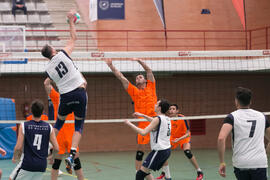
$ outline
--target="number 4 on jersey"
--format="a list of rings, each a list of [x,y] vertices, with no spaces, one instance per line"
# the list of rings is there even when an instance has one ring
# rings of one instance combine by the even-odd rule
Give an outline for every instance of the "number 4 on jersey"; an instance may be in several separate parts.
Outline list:
[[[35,134],[34,143],[33,141],[33,146],[36,146],[38,151],[39,149],[40,151],[42,139],[42,135],[40,134]]]

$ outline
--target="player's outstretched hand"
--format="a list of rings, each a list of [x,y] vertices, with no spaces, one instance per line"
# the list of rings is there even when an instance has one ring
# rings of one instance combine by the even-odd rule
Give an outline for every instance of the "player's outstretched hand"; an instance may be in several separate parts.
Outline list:
[[[133,61],[141,62],[142,60],[138,58],[132,58],[132,62]]]
[[[0,153],[3,157],[4,156],[6,155],[6,151],[4,149],[0,148]]]
[[[107,65],[111,65],[112,63],[112,59],[110,58],[104,58],[104,62],[105,61]]]
[[[226,177],[226,164],[225,163],[221,163],[219,168],[219,172],[220,176],[225,177]]]
[[[127,119],[123,121],[125,122],[124,123],[128,125],[130,123]]]
[[[134,112],[133,115],[133,117],[138,118],[139,117],[143,117],[143,114],[138,112]]]
[[[75,10],[71,10],[67,13],[67,17],[69,20],[69,22],[73,22],[74,16],[74,14],[77,12]]]

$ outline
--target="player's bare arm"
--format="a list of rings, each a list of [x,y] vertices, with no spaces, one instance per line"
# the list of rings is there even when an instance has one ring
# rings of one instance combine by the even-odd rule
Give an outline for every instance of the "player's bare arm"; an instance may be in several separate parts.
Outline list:
[[[112,61],[110,58],[106,58],[105,61],[108,66],[114,74],[121,82],[125,90],[126,88],[127,90],[129,83],[130,83],[124,75],[118,70],[113,66]]]
[[[135,118],[142,117],[146,119],[146,120],[150,122],[153,121],[154,118],[151,117],[138,112],[134,112],[136,113],[133,113],[133,115]]]
[[[140,134],[144,136],[150,132],[151,131],[155,129],[158,125],[159,121],[158,117],[154,118],[153,119],[149,125],[144,129],[139,128],[129,121],[127,120],[125,120],[125,123],[135,131],[135,132]]]
[[[49,95],[51,91],[52,87],[51,82],[52,82],[50,78],[46,78],[44,81],[44,85],[46,93]]]
[[[190,132],[188,129],[185,134],[182,136],[178,138],[177,138],[174,140],[172,141],[175,143],[179,141],[188,137],[190,137]]]
[[[18,137],[17,142],[14,149],[14,153],[13,155],[12,162],[14,163],[18,160],[20,159],[23,149],[24,136],[22,132],[22,126],[20,126],[18,134]]]
[[[140,59],[134,58],[133,60],[137,61],[143,68],[146,72],[147,76],[147,79],[151,81],[151,82],[155,82],[155,80],[154,76],[152,72],[152,69],[148,66],[147,66],[145,62],[144,62]]]
[[[70,38],[67,43],[65,47],[63,48],[66,53],[70,56],[75,46],[75,42],[77,39],[76,30],[74,20],[73,22],[75,12],[74,10],[70,10],[67,15],[68,20],[69,18],[70,32]]]
[[[232,125],[231,125],[227,123],[224,123],[222,127],[219,134],[218,139],[217,145],[218,147],[219,158],[220,162],[219,171],[220,176],[225,177],[226,175],[226,165],[224,159],[225,149],[225,145],[226,139],[231,131],[232,131]]]

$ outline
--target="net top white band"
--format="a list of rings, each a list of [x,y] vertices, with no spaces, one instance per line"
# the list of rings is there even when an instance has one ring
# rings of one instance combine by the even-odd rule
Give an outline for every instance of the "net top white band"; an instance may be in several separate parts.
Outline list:
[[[226,117],[227,115],[228,114],[223,114],[221,115],[212,115],[194,116],[189,116],[170,118],[172,120],[180,120],[178,119],[185,120],[193,120],[210,119],[221,119]],[[145,119],[129,119],[125,118],[127,119],[103,119],[89,120],[85,120],[85,123],[122,123],[126,120],[130,121],[131,122],[135,122],[148,121]],[[9,123],[9,124],[16,123],[20,123],[25,121],[27,120],[0,120],[0,124],[4,124]],[[74,123],[74,121],[72,120],[67,120],[69,121],[65,121],[65,123]],[[264,115],[270,115],[270,112],[263,112]],[[45,121],[51,123],[55,123],[55,121]]]

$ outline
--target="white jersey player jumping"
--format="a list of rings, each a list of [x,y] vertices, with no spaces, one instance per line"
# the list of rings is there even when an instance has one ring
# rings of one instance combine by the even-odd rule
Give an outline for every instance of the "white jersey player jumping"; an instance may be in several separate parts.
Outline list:
[[[61,129],[65,121],[66,116],[74,111],[75,117],[75,131],[73,135],[72,141],[72,145],[69,157],[65,159],[66,164],[66,168],[69,173],[72,173],[73,164],[76,169],[81,167],[79,160],[74,163],[74,159],[76,152],[76,150],[80,141],[84,123],[86,113],[87,105],[86,81],[85,79],[75,65],[70,57],[71,54],[75,46],[75,42],[77,38],[76,33],[75,25],[73,20],[75,12],[71,10],[67,16],[69,20],[70,30],[70,38],[65,47],[59,52],[49,45],[45,45],[42,49],[42,55],[50,60],[46,67],[46,75],[48,76],[46,80],[50,80],[55,82],[60,94],[60,104],[58,110],[58,115],[56,123],[54,126],[56,133]],[[54,164],[53,167],[60,165],[58,164]]]
[[[234,172],[237,180],[267,180],[267,168],[268,166],[266,153],[264,145],[264,139],[265,135],[268,140],[270,140],[270,132],[269,123],[264,114],[256,110],[250,109],[251,99],[252,94],[250,90],[246,88],[238,87],[235,98],[235,102],[237,110],[228,115],[225,119],[222,127],[219,134],[218,141],[218,147],[220,163],[219,169],[219,173],[222,177],[226,177],[226,165],[224,160],[225,146],[226,139],[230,132],[232,133],[232,141],[233,155],[232,160],[234,168]]]

